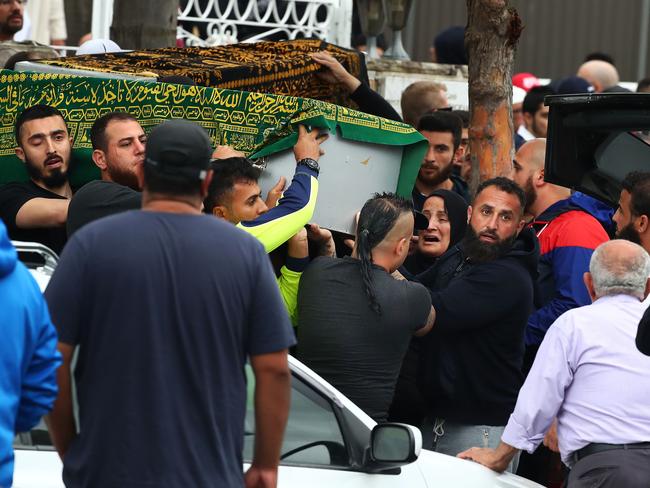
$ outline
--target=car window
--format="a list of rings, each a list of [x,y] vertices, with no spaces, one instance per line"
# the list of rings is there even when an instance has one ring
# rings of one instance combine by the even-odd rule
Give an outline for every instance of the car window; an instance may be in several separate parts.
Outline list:
[[[302,380],[292,374],[291,391],[291,405],[286,429],[281,450],[281,464],[287,465],[349,466],[349,458],[347,450],[339,424],[330,402]],[[248,384],[248,394],[245,427],[244,452],[244,462],[251,462],[253,453],[255,426],[254,407],[254,377],[251,366],[247,364],[246,370]]]

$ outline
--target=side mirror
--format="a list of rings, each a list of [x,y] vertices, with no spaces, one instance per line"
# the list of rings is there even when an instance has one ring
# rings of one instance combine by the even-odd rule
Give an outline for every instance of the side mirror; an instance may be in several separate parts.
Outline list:
[[[379,472],[394,469],[413,462],[418,458],[422,447],[422,439],[420,431],[415,427],[406,424],[394,423],[376,424],[371,433],[371,438],[368,458],[365,464],[366,469],[370,472]]]

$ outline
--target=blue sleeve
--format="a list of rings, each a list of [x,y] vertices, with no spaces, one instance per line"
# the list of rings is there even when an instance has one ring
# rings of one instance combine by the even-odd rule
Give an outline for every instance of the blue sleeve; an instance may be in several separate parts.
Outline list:
[[[546,332],[556,319],[565,312],[574,308],[590,304],[591,300],[583,281],[583,273],[589,270],[589,262],[594,249],[574,246],[566,246],[557,248],[543,256],[543,259],[548,261],[552,268],[555,288],[555,294],[549,302],[537,310],[530,316],[525,334],[526,345],[533,345],[540,344]]]
[[[312,218],[315,207],[318,190],[318,182],[316,172],[304,166],[298,166],[291,183],[276,206],[254,220],[239,223],[238,227],[256,237],[264,246],[267,253],[277,248],[298,232]]]
[[[56,347],[57,343],[57,333],[50,319],[45,301],[40,295],[39,305],[40,311],[35,316],[38,323],[33,324],[33,341],[31,354],[26,357],[23,367],[20,402],[17,413],[15,428],[16,432],[28,431],[37,424],[42,416],[50,411],[56,398],[58,389],[56,378],[56,371],[61,362],[61,357]]]

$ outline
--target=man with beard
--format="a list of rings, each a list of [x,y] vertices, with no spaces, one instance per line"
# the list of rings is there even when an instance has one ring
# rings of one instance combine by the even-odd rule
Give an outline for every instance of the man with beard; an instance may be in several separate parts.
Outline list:
[[[424,116],[418,121],[417,130],[429,141],[429,147],[425,155],[412,192],[413,205],[416,211],[421,211],[425,200],[434,191],[440,189],[450,190],[461,195],[469,204],[469,197],[467,185],[460,177],[453,174],[454,160],[461,160],[464,154],[464,149],[461,145],[462,121],[457,115],[442,111],[438,111]]]
[[[127,112],[111,112],[97,119],[91,128],[90,136],[93,147],[92,159],[101,172],[101,179],[89,182],[76,192],[70,203],[67,222],[67,232],[69,236],[86,224],[100,218],[127,210],[137,209],[141,207],[142,166],[144,159],[146,136],[143,129],[135,118]]]
[[[21,30],[23,26],[23,22],[24,0],[0,0],[0,41],[12,41],[14,34]]]
[[[640,245],[650,254],[650,172],[630,172],[622,182],[622,188],[617,209],[613,217],[616,228],[616,237],[628,240]],[[650,299],[647,298],[644,303],[648,308],[639,325],[636,340],[637,349],[646,355],[650,355]]]
[[[625,178],[622,183],[622,188],[617,209],[612,219],[616,226],[616,237],[622,239],[626,239],[642,246],[646,251],[650,253],[650,172],[630,172]]]
[[[611,208],[581,193],[571,194],[569,189],[548,183],[544,179],[546,139],[535,139],[524,144],[514,156],[512,180],[525,191],[526,199],[526,213],[533,216],[532,227],[540,242],[539,287],[538,308],[529,318],[526,333],[527,357],[527,370],[533,362],[535,352],[549,327],[561,314],[570,309],[590,304],[591,300],[583,282],[583,274],[588,271],[590,258],[596,247],[609,239],[605,228],[611,220]]]
[[[14,240],[40,242],[59,254],[66,241],[65,225],[69,202],[72,192],[68,180],[68,172],[72,148],[72,139],[69,135],[66,124],[61,113],[55,108],[45,105],[36,105],[26,109],[17,117],[15,127],[15,136],[18,146],[15,150],[16,155],[23,161],[30,178],[28,182],[11,182],[0,187],[0,215],[8,230],[10,238]]]
[[[605,228],[610,220],[611,209],[590,197],[579,193],[571,194],[569,189],[548,183],[544,179],[546,139],[533,139],[520,147],[513,162],[512,178],[526,193],[526,213],[532,215],[533,219],[531,226],[539,239],[540,247],[539,275],[537,282],[536,310],[529,317],[525,335],[526,349],[524,373],[528,373],[547,330],[565,311],[592,303],[583,281],[583,274],[589,270],[589,262],[596,247],[609,239]],[[553,454],[544,446],[540,446],[533,455],[525,453],[521,456],[518,474],[545,485],[551,484],[555,481],[548,477],[559,471],[552,466],[560,466],[559,456]],[[553,446],[555,433],[554,427],[546,441]]]
[[[498,177],[481,183],[469,212],[469,225],[464,239],[442,256],[426,276],[420,275],[421,280],[430,290],[436,318],[432,331],[425,340],[421,363],[420,386],[428,404],[428,416],[423,425],[423,447],[453,456],[475,444],[496,447],[516,401],[523,378],[521,369],[524,351],[524,332],[527,319],[533,309],[533,291],[539,253],[537,241],[532,231],[524,228],[525,194],[515,183],[506,178]]]

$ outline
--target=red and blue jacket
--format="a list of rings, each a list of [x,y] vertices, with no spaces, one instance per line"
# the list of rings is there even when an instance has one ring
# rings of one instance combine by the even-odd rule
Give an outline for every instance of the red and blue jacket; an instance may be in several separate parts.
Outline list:
[[[583,281],[583,274],[588,271],[591,256],[596,247],[609,239],[608,232],[612,226],[612,208],[582,193],[576,193],[570,197],[555,203],[543,212],[531,225],[537,235],[540,245],[540,253],[538,287],[536,300],[538,308],[529,318],[525,334],[526,346],[539,345],[548,329],[557,318],[568,310],[592,303]]]

